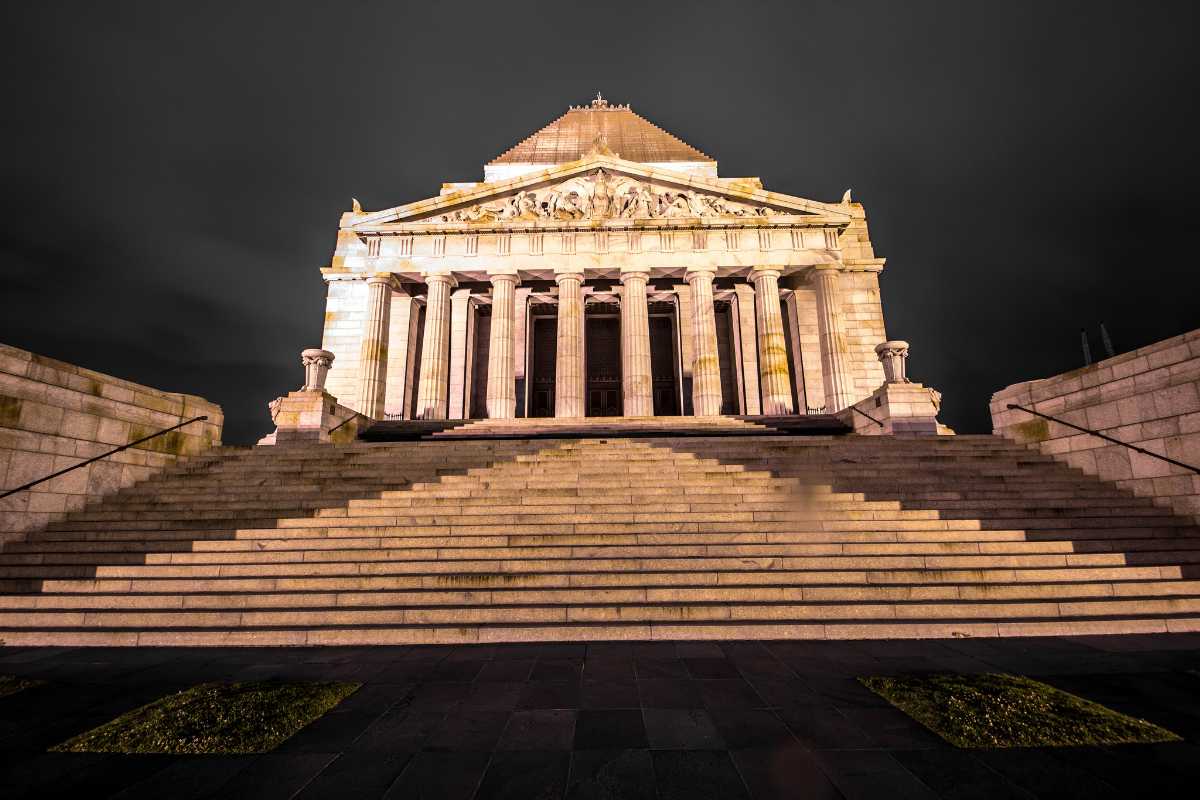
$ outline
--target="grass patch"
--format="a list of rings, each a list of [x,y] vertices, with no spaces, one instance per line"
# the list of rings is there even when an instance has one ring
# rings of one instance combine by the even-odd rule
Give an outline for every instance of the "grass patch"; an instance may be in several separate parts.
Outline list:
[[[0,698],[6,697],[27,689],[42,685],[46,682],[43,681],[7,675],[0,675]]]
[[[982,674],[859,678],[861,683],[955,746],[962,748],[986,748],[1102,745],[1180,741],[1180,736],[1149,722],[1128,716],[1029,678],[1004,674]]]
[[[205,754],[259,753],[269,751],[330,710],[360,687],[357,683],[310,683],[246,682],[233,684],[213,683],[202,684],[158,700],[127,713],[112,721],[51,748],[58,752]]]

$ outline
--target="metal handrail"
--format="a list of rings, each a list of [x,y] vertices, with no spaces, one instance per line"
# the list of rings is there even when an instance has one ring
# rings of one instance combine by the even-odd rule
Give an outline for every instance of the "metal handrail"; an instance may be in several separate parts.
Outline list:
[[[173,426],[141,438],[100,455],[91,458],[21,486],[6,491],[0,495],[0,499],[30,488],[47,481],[132,447],[161,435],[175,430],[197,421],[204,421],[209,418],[205,415],[201,415],[190,419]]]
[[[852,405],[848,407],[853,411],[867,418],[867,419],[881,427],[885,427],[883,423],[865,412],[859,409],[856,406]]]
[[[344,420],[329,431],[329,435],[336,431],[357,417],[362,417],[365,419],[372,419],[359,412],[355,412],[353,415]]]
[[[1089,429],[1043,413],[1015,404],[1009,403],[1006,407],[1010,410],[1019,410],[1057,423],[1081,432],[1095,436],[1109,442],[1123,446],[1141,454],[1153,457],[1171,464],[1200,474],[1200,468],[1176,460],[1106,435],[1095,430]]]

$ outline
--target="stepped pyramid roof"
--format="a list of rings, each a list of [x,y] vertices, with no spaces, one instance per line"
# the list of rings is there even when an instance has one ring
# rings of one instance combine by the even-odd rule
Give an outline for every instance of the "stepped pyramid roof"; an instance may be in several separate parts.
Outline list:
[[[599,95],[587,106],[571,106],[567,112],[488,163],[484,172],[516,174],[536,165],[542,167],[576,161],[592,150],[614,154],[625,160],[704,172],[716,176],[716,160],[669,133],[632,111],[629,105],[613,105]]]

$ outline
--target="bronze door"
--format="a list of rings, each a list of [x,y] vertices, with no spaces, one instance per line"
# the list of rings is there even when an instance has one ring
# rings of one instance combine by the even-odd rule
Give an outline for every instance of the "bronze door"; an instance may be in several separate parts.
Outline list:
[[[586,321],[586,416],[621,416],[623,407],[621,388],[620,339],[620,326],[619,317],[590,317]]]
[[[557,338],[557,319],[552,317],[535,317],[533,321],[532,352],[532,389],[530,394],[529,417],[554,417],[555,397],[555,381]]]

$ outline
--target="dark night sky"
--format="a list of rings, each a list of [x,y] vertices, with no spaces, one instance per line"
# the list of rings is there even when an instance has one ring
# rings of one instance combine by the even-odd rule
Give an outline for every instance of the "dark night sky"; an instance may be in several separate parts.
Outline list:
[[[442,180],[481,180],[483,163],[599,90],[718,159],[723,177],[759,175],[772,190],[835,202],[847,187],[865,204],[877,253],[889,259],[882,280],[888,334],[911,341],[910,375],[945,392],[944,421],[964,432],[988,431],[987,399],[1006,384],[1080,366],[1078,329],[1106,320],[1119,351],[1197,327],[1194,237],[1200,166],[1195,105],[1200,94],[1195,3],[956,3],[950,2],[552,3],[83,3],[10,3],[0,15],[2,51],[0,341],[165,389],[201,394],[225,406],[227,442],[246,443],[270,429],[266,402],[301,383],[298,350],[319,344],[325,295],[317,269],[329,262],[339,215],[356,195],[367,208],[384,208],[435,195]]]

